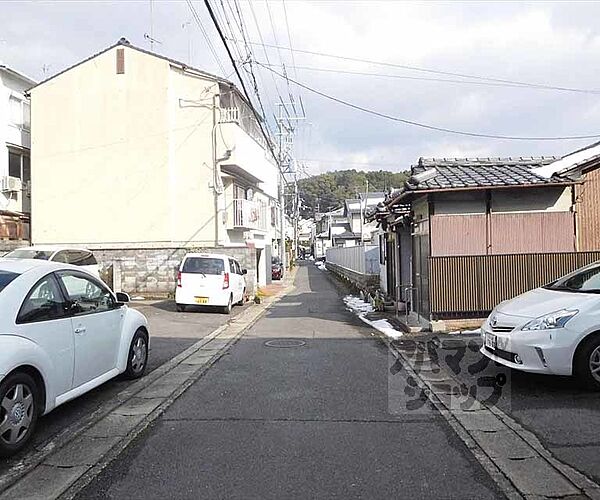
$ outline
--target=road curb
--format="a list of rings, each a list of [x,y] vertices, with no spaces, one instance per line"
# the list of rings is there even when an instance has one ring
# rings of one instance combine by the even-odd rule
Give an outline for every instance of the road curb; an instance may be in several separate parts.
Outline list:
[[[195,382],[250,328],[261,318],[270,307],[293,289],[294,272],[290,272],[282,290],[262,303],[244,311],[144,377],[130,385],[89,417],[45,443],[41,449],[26,461],[11,469],[0,481],[0,500],[72,498],[90,482],[181,395]],[[117,440],[107,441],[115,436],[102,430],[102,425],[107,430],[116,428],[120,434]],[[74,464],[73,455],[79,457],[79,462]],[[88,443],[82,450],[81,441]],[[134,399],[141,400],[128,405]]]

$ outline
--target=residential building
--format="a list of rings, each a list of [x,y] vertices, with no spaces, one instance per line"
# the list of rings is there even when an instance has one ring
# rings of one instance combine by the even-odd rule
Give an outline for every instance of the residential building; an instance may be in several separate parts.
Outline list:
[[[27,244],[29,239],[30,201],[31,186],[30,181],[31,174],[30,165],[30,108],[29,101],[26,96],[26,90],[36,82],[19,72],[4,65],[0,65],[0,141],[3,151],[0,160],[0,251],[5,251],[20,245]]]
[[[381,289],[402,308],[407,307],[416,313],[425,323],[431,320],[486,316],[497,303],[551,279],[555,273],[567,268],[559,262],[584,263],[595,256],[577,254],[577,221],[574,202],[576,193],[580,190],[579,181],[569,176],[541,175],[540,171],[559,160],[555,157],[515,158],[421,159],[411,170],[411,176],[403,189],[392,195],[368,215],[368,219],[379,221],[381,229],[380,241]]]
[[[165,293],[173,290],[177,264],[188,249],[227,252],[237,257],[248,270],[249,285],[267,283],[270,279],[271,254],[277,254],[281,238],[279,207],[277,201],[279,172],[272,153],[272,143],[264,135],[264,126],[249,102],[230,81],[137,47],[122,39],[117,43],[30,89],[32,108],[32,240],[34,244],[74,244],[89,247],[98,255],[106,272],[112,272],[116,288],[143,293]]]
[[[365,221],[364,216],[368,211],[373,209],[379,203],[383,202],[386,194],[378,192],[368,193],[360,193],[356,199],[346,199],[342,207],[333,210],[325,213],[317,214],[315,218],[316,229],[314,239],[315,257],[321,257],[325,256],[327,248],[338,247],[350,247],[366,243],[371,243],[377,232],[377,223],[373,221]]]

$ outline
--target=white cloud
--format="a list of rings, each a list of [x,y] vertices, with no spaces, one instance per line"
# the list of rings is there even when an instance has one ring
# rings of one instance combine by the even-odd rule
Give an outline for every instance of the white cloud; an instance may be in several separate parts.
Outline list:
[[[352,2],[287,0],[286,5],[293,47],[393,63],[434,68],[445,71],[584,88],[599,88],[595,62],[600,56],[600,30],[591,20],[599,18],[600,5],[594,3],[510,2],[407,2],[376,1]],[[314,72],[298,69],[297,79],[325,92],[390,115],[461,130],[524,136],[572,135],[593,132],[600,128],[600,95],[456,84]],[[361,162],[372,162],[370,169],[386,168],[388,164],[398,164],[397,170],[406,168],[421,156],[478,156],[562,154],[581,146],[587,141],[557,142],[509,141],[469,138],[420,129],[370,116],[328,101],[305,90],[301,91],[311,125],[297,136],[297,156],[326,160],[307,163],[311,173],[340,167],[362,169]],[[42,65],[50,65],[52,74],[125,37],[147,48],[143,35],[151,30],[148,2],[115,2],[0,2],[0,18],[5,22],[0,44],[0,60],[37,78],[43,78]],[[188,30],[181,25],[192,19],[185,1],[154,1],[154,34],[162,43],[154,48],[167,55],[185,61],[188,57]],[[276,30],[273,34],[265,1],[239,0],[250,39],[260,41],[249,5],[253,5],[265,43],[289,44],[282,1],[268,3]],[[431,78],[437,75],[382,66],[295,53],[296,65]],[[214,73],[220,71],[197,27],[192,24],[194,64]],[[273,112],[277,99],[272,76],[260,69],[259,83],[269,114]],[[194,3],[227,71],[232,69],[201,2]],[[294,76],[290,51],[267,50],[272,63],[284,58],[290,75]],[[289,101],[287,86],[278,80],[278,87],[283,99]],[[234,0],[224,0],[232,24]],[[263,50],[254,46],[255,59],[265,61]],[[212,1],[221,19],[220,2]]]

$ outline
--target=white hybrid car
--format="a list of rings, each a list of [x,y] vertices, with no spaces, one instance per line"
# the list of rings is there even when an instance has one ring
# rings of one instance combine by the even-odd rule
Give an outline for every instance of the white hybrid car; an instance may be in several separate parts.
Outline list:
[[[126,294],[114,294],[98,278],[74,266],[37,260],[0,260],[0,456],[7,456],[17,452],[24,446],[34,431],[38,417],[49,412],[57,406],[71,400],[122,373],[131,378],[142,377],[147,365],[149,340],[147,320],[141,313],[124,305],[129,299]]]
[[[490,315],[482,327],[483,346],[481,352],[490,359],[509,367],[528,372],[561,375],[575,375],[588,387],[600,390],[600,261],[580,269],[545,286],[528,292],[498,305]]]
[[[243,304],[246,288],[245,276],[248,270],[242,268],[237,260],[226,255],[216,254],[190,253],[185,255],[179,268],[175,298],[177,310],[182,313],[188,305],[219,306],[224,313],[229,314],[234,304]]]

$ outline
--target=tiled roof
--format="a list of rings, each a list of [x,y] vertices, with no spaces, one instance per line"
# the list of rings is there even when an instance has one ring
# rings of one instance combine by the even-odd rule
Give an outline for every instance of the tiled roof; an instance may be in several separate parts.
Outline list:
[[[565,181],[544,177],[535,173],[531,170],[556,161],[557,157],[549,156],[542,157],[474,158],[420,158],[418,165],[412,167],[411,172],[413,176],[435,167],[436,175],[416,184],[411,177],[409,181],[408,190],[421,190],[486,187],[547,184],[552,184]]]

